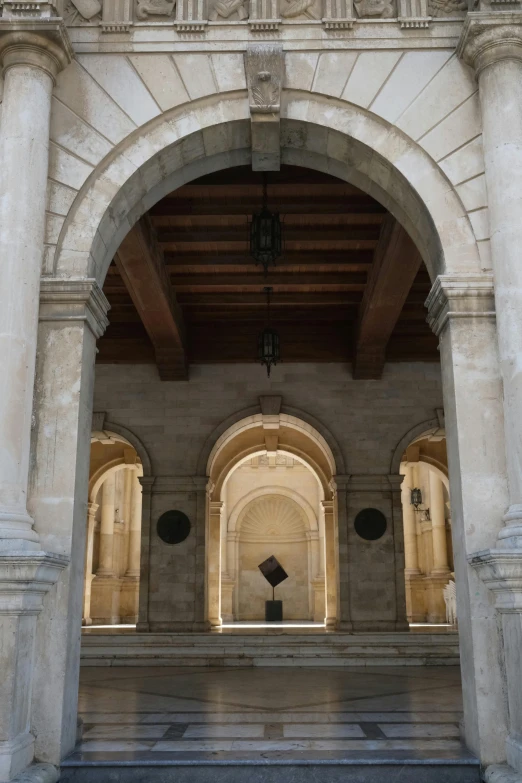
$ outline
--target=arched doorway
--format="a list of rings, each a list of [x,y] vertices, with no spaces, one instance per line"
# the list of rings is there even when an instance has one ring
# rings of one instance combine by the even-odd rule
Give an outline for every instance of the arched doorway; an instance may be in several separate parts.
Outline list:
[[[261,619],[262,601],[269,597],[262,589],[262,577],[256,573],[254,561],[260,558],[259,562],[277,552],[271,551],[279,542],[279,550],[294,567],[296,574],[284,592],[290,605],[289,619],[308,619],[322,615],[321,583],[324,579],[324,622],[327,628],[335,628],[339,618],[339,536],[346,537],[346,525],[340,526],[335,489],[336,462],[332,451],[325,438],[312,426],[296,416],[281,412],[281,398],[268,396],[260,399],[262,412],[236,422],[218,438],[208,457],[207,472],[209,477],[206,531],[206,573],[207,619],[212,628],[221,626],[224,594],[226,616],[235,615],[239,619]],[[282,460],[295,460],[306,469],[305,488],[312,498],[315,489],[316,509],[310,514],[306,507],[307,501],[287,485],[283,489],[264,487],[243,494],[229,514],[224,510],[224,496],[245,463],[258,464],[260,459],[273,459],[276,469],[278,457]],[[324,531],[322,547],[319,540],[320,527]],[[245,593],[253,598],[253,609],[248,608],[249,599]],[[313,532],[317,544],[311,545]],[[223,569],[223,553],[226,564]]]

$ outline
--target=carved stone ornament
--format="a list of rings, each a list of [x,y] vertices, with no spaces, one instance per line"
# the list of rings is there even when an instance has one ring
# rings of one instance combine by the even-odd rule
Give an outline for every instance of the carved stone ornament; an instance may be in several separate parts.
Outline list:
[[[66,24],[72,26],[89,22],[96,22],[101,20],[102,5],[100,0],[69,0],[66,5],[64,12],[64,20]]]
[[[421,28],[425,28],[429,26],[430,18],[428,11],[428,0],[399,0],[399,21],[401,28],[406,29]]]
[[[429,0],[428,9],[430,15],[434,18],[463,15],[467,10],[467,3],[463,0]]]
[[[281,21],[279,7],[279,0],[250,0],[249,24],[252,30],[256,32],[265,32],[278,30]]]
[[[103,32],[108,32],[112,33],[119,32],[128,32],[133,22],[133,0],[103,0],[103,6],[101,28]]]
[[[392,0],[354,0],[355,8],[359,17],[362,18],[393,18],[395,15]]]
[[[200,33],[204,31],[208,23],[207,3],[206,0],[176,0],[176,13],[175,26],[178,32],[189,33]]]
[[[136,9],[136,15],[139,20],[143,21],[147,20],[150,16],[170,16],[174,11],[176,0],[137,0]]]
[[[253,171],[271,171],[280,169],[280,105],[284,66],[284,56],[281,44],[249,45],[245,53],[245,63],[251,118],[252,148],[252,161]]]
[[[281,0],[281,7],[280,12],[282,17],[286,19],[295,19],[297,18],[317,20],[321,18],[321,13],[320,2],[317,0]]]
[[[246,7],[246,0],[214,0],[213,6],[210,11],[209,16],[209,21],[215,21],[221,19],[232,21],[242,21],[248,18],[248,11]]]

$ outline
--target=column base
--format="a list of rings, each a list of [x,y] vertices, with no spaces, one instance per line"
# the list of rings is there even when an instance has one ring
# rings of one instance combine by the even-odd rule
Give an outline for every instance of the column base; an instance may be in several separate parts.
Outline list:
[[[511,767],[507,765],[492,765],[487,767],[484,774],[484,780],[488,783],[522,783],[522,774],[518,773]]]
[[[506,741],[506,755],[508,764],[518,772],[518,774],[522,774],[522,737],[517,737],[510,735]]]
[[[91,586],[91,614],[92,624],[97,625],[111,625],[120,623],[120,599],[121,581],[118,577],[110,576],[96,575],[92,581]]]
[[[135,576],[124,576],[121,581],[120,604],[120,622],[126,624],[136,624],[138,619],[139,589],[139,577]]]
[[[27,732],[7,741],[0,742],[0,783],[4,783],[4,781],[12,781],[13,777],[26,768],[33,761],[34,755],[34,745],[35,739],[33,735]]]

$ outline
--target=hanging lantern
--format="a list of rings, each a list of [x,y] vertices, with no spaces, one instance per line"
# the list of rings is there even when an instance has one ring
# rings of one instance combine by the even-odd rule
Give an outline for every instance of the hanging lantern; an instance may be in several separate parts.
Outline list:
[[[270,295],[273,289],[270,287],[264,287],[267,298],[267,327],[259,334],[258,341],[258,357],[261,364],[266,366],[268,378],[270,377],[271,367],[276,365],[280,360],[280,340],[278,332],[270,327]]]
[[[416,510],[421,506],[423,501],[421,489],[419,488],[412,488],[410,495],[410,503],[414,506]]]
[[[252,215],[250,227],[250,253],[257,264],[262,264],[266,276],[270,264],[274,265],[282,250],[282,238],[281,225],[279,213],[274,213],[270,212],[267,206],[267,192],[266,174],[263,175],[263,202],[261,211]]]

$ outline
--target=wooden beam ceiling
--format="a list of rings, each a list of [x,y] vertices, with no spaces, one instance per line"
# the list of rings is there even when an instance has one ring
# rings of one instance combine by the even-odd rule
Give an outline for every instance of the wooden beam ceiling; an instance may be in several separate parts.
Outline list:
[[[351,185],[326,174],[284,165],[279,172],[269,173],[268,206],[282,215],[284,244],[283,254],[266,279],[249,255],[249,219],[262,203],[262,177],[246,167],[224,170],[191,182],[161,200],[148,213],[148,222],[127,237],[107,275],[104,290],[111,304],[109,329],[99,343],[98,362],[159,362],[163,377],[185,377],[186,363],[233,362],[256,362],[257,336],[266,324],[266,300],[263,287],[272,285],[271,324],[280,332],[283,361],[353,362],[358,320],[362,315],[361,302],[368,303],[368,285],[378,293],[377,259],[387,275],[381,252],[383,237],[382,227],[388,213],[378,202]],[[389,313],[384,355],[387,361],[438,361],[437,342],[425,322],[424,302],[431,285],[422,263],[407,288],[402,272],[398,283],[403,306],[394,305],[394,322]],[[359,336],[373,335],[366,320],[359,324]],[[357,364],[362,367],[362,351]]]
[[[392,215],[388,214],[382,224],[381,233],[359,311],[356,329],[356,342],[352,376],[356,379],[377,379],[381,377],[385,362],[388,344],[422,263],[419,252],[407,233]]]
[[[155,235],[155,231],[148,218],[144,217],[134,226],[124,239],[115,258],[116,266],[152,344],[159,373],[162,380],[182,380],[187,378],[187,359],[185,341],[185,330],[183,316],[170,282],[165,266],[162,252]]]

